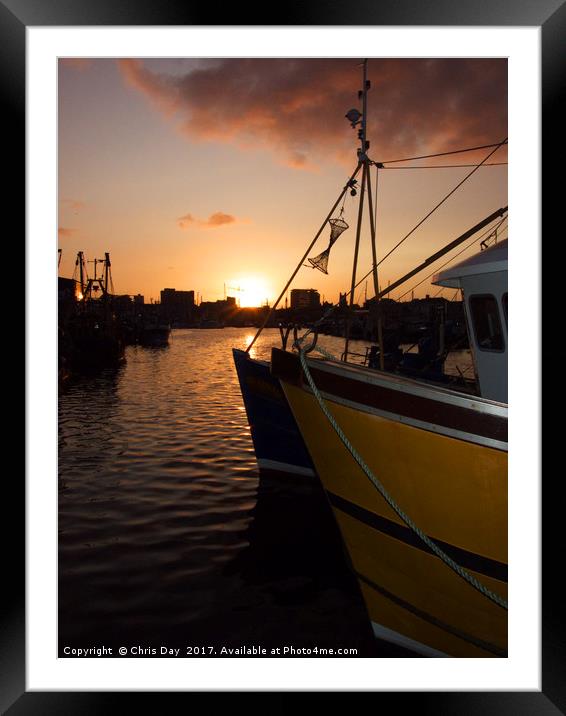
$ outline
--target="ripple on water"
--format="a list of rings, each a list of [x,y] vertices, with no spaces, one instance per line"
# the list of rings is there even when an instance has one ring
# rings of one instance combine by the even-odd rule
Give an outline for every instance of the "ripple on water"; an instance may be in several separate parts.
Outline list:
[[[222,331],[174,330],[169,348],[161,351],[129,346],[125,365],[93,377],[75,378],[59,397],[59,619],[60,643],[81,645],[125,639],[132,644],[210,638],[214,634],[225,642],[261,634],[281,643],[294,630],[296,643],[303,639],[323,645],[341,627],[350,646],[358,628],[365,629],[365,612],[341,566],[341,545],[335,544],[337,559],[327,557],[327,541],[335,540],[334,531],[324,538],[322,511],[329,509],[319,497],[307,504],[304,491],[298,501],[272,501],[264,483],[258,500],[258,474],[247,420],[232,359],[231,347],[245,347],[250,329],[226,329]],[[282,596],[306,571],[324,589],[342,590],[343,600],[331,614],[321,601],[306,613],[302,606],[282,605]],[[254,357],[269,358],[270,345],[279,343],[278,330],[272,330],[254,348]],[[321,553],[316,538],[325,543]]]

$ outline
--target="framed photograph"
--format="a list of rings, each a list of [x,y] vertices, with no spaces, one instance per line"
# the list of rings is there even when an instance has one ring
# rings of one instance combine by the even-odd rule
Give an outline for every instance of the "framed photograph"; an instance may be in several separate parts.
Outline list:
[[[16,152],[15,175],[7,190],[26,221],[26,485],[10,482],[10,505],[19,504],[27,528],[12,524],[21,546],[19,569],[13,573],[10,609],[4,611],[3,712],[95,712],[159,691],[160,704],[180,692],[379,691],[380,698],[408,701],[429,713],[556,713],[566,708],[563,678],[566,660],[554,544],[560,542],[557,487],[548,480],[542,501],[540,412],[542,251],[541,136],[548,156],[563,115],[559,101],[565,70],[566,12],[561,0],[547,0],[527,9],[496,2],[480,11],[473,4],[409,3],[378,9],[359,6],[328,11],[314,3],[290,9],[283,22],[227,10],[219,26],[208,10],[141,3],[137,7],[2,0],[0,4],[6,132]],[[305,301],[339,306],[338,279],[350,278],[341,243],[328,253],[340,234],[336,220],[355,231],[354,195],[374,179],[375,194],[367,190],[370,214],[377,206],[379,177],[391,178],[390,199],[415,198],[422,214],[433,185],[447,201],[457,180],[491,162],[476,190],[501,213],[482,226],[506,231],[506,184],[490,178],[508,169],[512,273],[509,394],[481,395],[511,406],[509,465],[509,574],[508,649],[467,636],[468,650],[450,646],[466,631],[461,624],[445,642],[447,654],[423,640],[421,656],[461,658],[414,658],[418,639],[392,638],[391,624],[364,623],[367,583],[350,586],[347,564],[329,580],[327,557],[321,557],[318,574],[305,576],[295,562],[283,578],[274,566],[303,558],[313,563],[331,541],[340,552],[340,533],[309,488],[289,498],[276,482],[258,483],[246,414],[240,400],[233,414],[225,409],[238,385],[230,351],[218,352],[218,337],[263,362],[269,356],[251,351],[263,326],[276,335],[273,311]],[[61,280],[55,293],[56,268],[84,299],[109,293],[122,300],[121,322],[132,332],[126,367],[88,379],[61,404]],[[292,230],[326,222],[337,214],[327,254],[308,250],[295,269],[325,274],[326,287],[299,296],[287,283],[289,256],[302,255]],[[339,98],[347,62],[353,62],[352,108],[359,88],[364,114],[345,113],[362,148],[350,169],[322,99]],[[372,279],[379,294],[409,267],[387,275],[361,277],[371,256],[368,243],[344,300],[362,305]],[[436,164],[457,163],[460,172],[419,190],[415,172],[385,171],[399,165],[421,169],[434,144]],[[365,91],[378,119],[368,127],[390,138],[403,135],[399,157],[382,156],[376,135],[365,145]],[[74,362],[87,327],[100,337],[103,316],[92,312],[72,334]],[[475,562],[459,551],[464,565],[498,583],[498,559]],[[272,647],[311,627],[314,635],[284,657]],[[453,107],[432,109],[441,83],[459,88]],[[303,600],[322,582],[325,598],[316,604],[316,624],[305,615]],[[322,624],[342,613],[334,634],[312,651]],[[259,456],[257,435],[252,435],[260,469],[281,469],[280,455]],[[556,188],[545,182],[546,218],[560,206]],[[355,659],[326,652],[336,640],[354,648]],[[390,638],[391,651],[374,652],[372,632]],[[490,319],[484,325],[492,357],[499,349]],[[294,530],[291,559],[276,534]],[[430,299],[431,282],[415,286],[411,298]],[[417,101],[412,106],[401,88],[420,83]],[[201,347],[179,352],[179,343],[197,334]],[[268,392],[271,378],[253,375],[245,379]],[[297,458],[290,471],[300,474],[315,468]],[[333,509],[347,509],[322,481]],[[470,137],[469,155],[448,151]],[[334,206],[331,186],[342,189],[342,176],[350,177]],[[436,62],[428,84],[421,62]],[[299,398],[294,405],[286,392],[302,434]],[[462,231],[477,222],[461,210]],[[229,490],[219,482],[227,468],[233,477]],[[163,428],[143,438],[148,421]],[[229,360],[231,378],[217,380]],[[186,430],[195,436],[194,447],[186,448]],[[87,415],[93,432],[77,427]],[[337,520],[349,552],[347,529]],[[317,214],[327,196],[329,213]],[[424,602],[412,610],[422,620]],[[409,129],[397,131],[404,114]],[[89,336],[82,357],[92,354]]]

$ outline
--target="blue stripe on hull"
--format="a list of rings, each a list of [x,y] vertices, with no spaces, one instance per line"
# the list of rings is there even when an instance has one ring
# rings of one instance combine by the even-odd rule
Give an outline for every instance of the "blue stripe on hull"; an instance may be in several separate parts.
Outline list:
[[[315,471],[303,440],[279,383],[271,374],[268,362],[251,359],[245,351],[233,348],[233,355],[245,407],[250,427],[255,451],[258,461],[266,460]]]

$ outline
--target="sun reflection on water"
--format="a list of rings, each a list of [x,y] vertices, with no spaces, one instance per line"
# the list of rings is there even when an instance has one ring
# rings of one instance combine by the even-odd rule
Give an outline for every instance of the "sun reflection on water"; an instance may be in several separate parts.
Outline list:
[[[254,334],[247,334],[245,338],[245,347],[246,349],[249,347],[252,342],[254,338]],[[250,358],[254,359],[258,357],[257,350],[257,342],[251,349],[249,352]]]

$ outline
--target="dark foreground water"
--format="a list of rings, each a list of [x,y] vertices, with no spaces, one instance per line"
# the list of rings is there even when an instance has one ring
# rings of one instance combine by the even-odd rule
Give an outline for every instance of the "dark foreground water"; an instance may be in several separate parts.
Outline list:
[[[318,485],[312,481],[277,481],[259,475],[230,349],[245,346],[251,330],[174,330],[169,347],[160,349],[129,347],[125,366],[95,376],[75,378],[59,395],[59,644],[62,657],[66,648],[100,647],[180,648],[185,656],[187,647],[297,647],[354,648],[360,657],[376,654],[357,584],[349,572],[332,516]],[[279,332],[269,331],[255,355],[267,355]]]
[[[65,657],[70,649],[111,648],[115,657],[120,646],[147,656],[161,656],[161,647],[179,650],[179,656],[222,655],[222,647],[355,649],[357,656],[406,656],[406,652],[375,644],[356,581],[350,573],[333,517],[320,488],[314,480],[276,480],[259,474],[230,349],[248,345],[251,329],[175,330],[167,348],[128,347],[126,364],[97,376],[76,378],[59,394],[59,653]],[[261,338],[254,356],[269,357],[270,346],[279,344],[278,331],[270,330]],[[325,338],[325,345],[339,353],[341,341]]]

